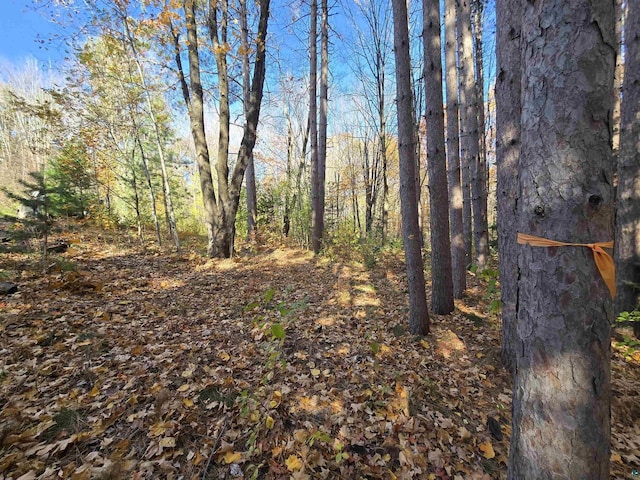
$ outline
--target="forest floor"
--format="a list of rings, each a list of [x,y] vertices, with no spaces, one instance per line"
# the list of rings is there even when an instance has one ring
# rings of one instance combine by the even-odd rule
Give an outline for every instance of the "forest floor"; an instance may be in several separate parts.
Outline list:
[[[511,380],[500,364],[500,328],[498,315],[488,313],[495,295],[480,276],[470,276],[470,290],[451,316],[431,316],[431,335],[419,338],[407,333],[407,304],[404,268],[399,253],[382,253],[371,269],[355,261],[333,261],[291,248],[258,249],[229,260],[207,260],[200,249],[175,253],[137,247],[103,234],[102,238],[81,231],[70,237],[71,247],[42,266],[32,254],[8,253],[0,254],[0,274],[19,285],[18,293],[0,298],[0,479],[255,479],[505,479],[510,432]],[[612,478],[634,478],[633,469],[640,469],[640,353],[614,342],[612,369]]]

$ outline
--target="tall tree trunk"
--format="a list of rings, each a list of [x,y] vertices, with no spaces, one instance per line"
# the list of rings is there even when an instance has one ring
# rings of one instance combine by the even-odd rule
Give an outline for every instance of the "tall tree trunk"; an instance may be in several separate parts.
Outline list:
[[[242,184],[247,167],[252,157],[255,144],[266,70],[266,41],[270,0],[262,0],[258,2],[260,13],[256,38],[256,56],[246,112],[242,138],[235,165],[230,176],[228,163],[230,114],[229,103],[229,82],[227,60],[227,34],[229,18],[228,4],[227,0],[210,0],[209,9],[209,30],[218,69],[219,111],[219,121],[220,125],[218,155],[216,164],[219,204],[216,228],[214,232],[214,246],[213,257],[232,257],[235,232],[235,223]],[[221,11],[221,18],[218,18],[218,7]]]
[[[134,148],[132,150],[131,169],[132,177],[131,184],[134,194],[134,207],[136,215],[136,221],[138,237],[141,245],[144,245],[144,239],[142,218],[140,205],[140,201],[137,184],[137,178],[135,170],[135,153],[136,149],[134,144]]]
[[[640,6],[637,1],[627,1],[627,10],[625,28],[625,50],[624,99],[622,106],[617,195],[615,259],[618,271],[617,282],[616,313],[637,309],[640,291],[640,118],[639,114],[640,110]]]
[[[473,221],[471,211],[471,158],[469,152],[469,146],[470,142],[469,137],[466,133],[466,127],[464,123],[469,115],[465,113],[467,107],[462,100],[462,95],[465,88],[465,79],[463,73],[463,68],[469,68],[469,59],[464,57],[465,52],[462,34],[463,26],[462,24],[463,20],[461,0],[454,0],[456,7],[456,37],[458,56],[458,95],[459,99],[458,108],[458,119],[459,133],[458,138],[460,142],[460,180],[462,187],[462,229],[464,238],[465,266],[468,267],[473,263]]]
[[[496,112],[497,214],[498,246],[502,312],[502,361],[507,369],[514,372],[517,341],[516,321],[517,257],[516,227],[517,223],[518,161],[520,153],[521,81],[521,16],[524,5],[522,0],[497,0],[496,6],[497,22],[497,74],[495,90]]]
[[[209,0],[209,16],[208,20],[210,36],[217,68],[218,69],[217,82],[219,96],[218,101],[219,127],[217,159],[215,165],[217,180],[219,205],[214,234],[214,257],[231,257],[233,253],[233,247],[235,231],[235,217],[229,191],[229,168],[230,114],[229,83],[227,55],[227,41],[229,16],[228,7],[228,0]],[[218,17],[218,7],[221,11]]]
[[[189,83],[187,83],[182,65],[179,39],[179,35],[171,24],[171,31],[174,47],[177,70],[184,99],[188,109],[191,131],[194,142],[202,197],[205,210],[205,223],[208,241],[207,246],[207,252],[210,257],[216,256],[215,238],[216,220],[218,214],[218,206],[216,202],[216,195],[214,190],[209,153],[205,132],[203,98],[203,91],[200,72],[200,64],[194,0],[184,0],[184,9],[186,22],[189,71]]]
[[[244,114],[246,118],[250,100],[251,85],[250,68],[250,56],[249,35],[246,0],[239,0],[240,10],[241,34],[241,43],[244,55],[242,57],[243,96]],[[246,195],[247,209],[247,240],[254,242],[257,231],[257,197],[254,158],[252,151],[245,174]]]
[[[450,237],[449,239],[448,195],[444,128],[444,120],[442,82],[442,71],[439,0],[423,0],[423,12],[424,78],[425,84],[427,136],[426,141],[429,181],[432,277],[432,299],[431,308],[437,314],[447,315],[454,310]]]
[[[479,197],[477,201],[479,213],[479,220],[474,224],[476,228],[475,239],[477,250],[484,250],[484,256],[489,260],[489,220],[487,207],[489,191],[489,177],[487,167],[487,140],[484,93],[484,61],[482,43],[482,22],[485,0],[474,0],[475,12],[473,16],[473,27],[475,51],[476,89],[478,116],[478,135],[479,153],[476,176],[477,188]]]
[[[402,225],[409,298],[409,328],[412,334],[425,335],[429,330],[429,319],[426,298],[424,272],[421,251],[421,236],[418,221],[418,198],[416,184],[416,141],[411,79],[411,67],[409,51],[408,17],[406,0],[392,0],[394,31],[394,51],[396,62],[396,76],[399,154],[400,158],[400,188]]]
[[[309,111],[310,133],[311,192],[311,208],[312,212],[311,225],[311,229],[312,249],[316,255],[320,252],[322,233],[320,229],[321,220],[320,217],[320,179],[318,151],[317,95],[317,0],[311,0],[310,9],[309,56],[310,61],[309,92]]]
[[[325,198],[325,187],[327,148],[327,125],[328,103],[328,33],[329,29],[328,18],[328,0],[321,0],[321,55],[320,86],[320,103],[319,107],[318,132],[318,212],[316,218],[316,233],[315,237],[319,243],[313,252],[317,253],[321,247],[324,234]]]
[[[473,39],[471,29],[471,21],[469,0],[457,0],[457,22],[459,47],[460,91],[460,140],[462,145],[463,185],[466,174],[470,176],[471,200],[473,215],[473,241],[475,249],[475,263],[480,267],[484,267],[488,259],[488,239],[486,191],[486,169],[482,162],[479,145],[478,109],[479,105],[474,71],[475,67],[473,59]],[[463,170],[469,168],[468,173]]]
[[[180,245],[177,228],[173,203],[166,165],[164,150],[162,146],[161,137],[157,119],[153,105],[150,91],[146,81],[146,77],[133,36],[130,30],[127,17],[123,15],[123,22],[129,45],[132,51],[145,96],[149,116],[153,127],[157,153],[160,161],[162,175],[164,196],[165,200],[169,229],[173,239],[176,250],[180,250]]]
[[[288,112],[288,107],[285,106],[285,116],[287,123],[287,153],[286,176],[285,204],[284,207],[283,224],[282,233],[285,238],[289,237],[289,234],[291,226],[291,215],[292,201],[290,191],[291,193],[291,187],[293,183],[293,173],[292,168],[294,152],[294,146],[293,129],[290,116]]]
[[[256,42],[256,55],[249,99],[249,106],[246,113],[243,135],[240,145],[235,166],[231,176],[231,181],[229,191],[229,200],[230,208],[228,208],[229,215],[227,219],[229,227],[235,229],[235,220],[240,197],[242,183],[246,169],[252,157],[257,137],[257,133],[266,73],[266,42],[268,27],[270,0],[259,0],[259,17]]]
[[[520,232],[560,241],[587,243],[610,241],[613,236],[614,205],[611,118],[615,61],[614,2],[596,2],[589,0],[536,0],[526,4],[522,25],[523,43],[521,151],[519,166],[518,228]],[[587,248],[578,246],[540,247],[521,245],[519,249],[517,305],[517,328],[519,337],[513,398],[513,421],[509,465],[509,479],[609,479],[610,435],[610,323],[613,311],[610,293],[595,265],[593,253]]]
[[[148,166],[148,164],[142,142],[139,136],[141,134],[135,126],[136,131],[135,134],[140,152],[143,169],[147,185],[154,226],[158,245],[162,245],[162,241],[159,222],[157,212],[155,193],[153,187],[151,176]]]
[[[450,218],[453,292],[454,298],[462,298],[466,287],[466,275],[467,261],[465,251],[465,238],[463,226],[463,194],[461,182],[461,176],[459,146],[458,81],[456,55],[457,49],[455,20],[456,22],[455,0],[445,0],[445,42],[446,94],[447,147],[448,187],[450,203]]]

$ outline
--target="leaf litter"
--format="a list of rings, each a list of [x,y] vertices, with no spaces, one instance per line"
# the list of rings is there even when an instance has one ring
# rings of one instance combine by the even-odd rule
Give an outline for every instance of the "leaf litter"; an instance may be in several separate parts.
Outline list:
[[[500,326],[482,292],[485,286],[475,277],[467,297],[456,305],[454,316],[432,316],[432,334],[422,338],[411,336],[405,328],[407,316],[404,269],[400,259],[390,254],[371,271],[354,262],[332,262],[303,251],[283,248],[226,260],[207,260],[194,253],[162,254],[115,246],[92,244],[74,248],[64,255],[77,266],[72,272],[51,270],[42,275],[23,271],[19,293],[2,299],[0,334],[0,479],[234,479],[506,479],[510,425],[511,381],[500,365]],[[640,459],[639,364],[613,351],[613,391],[612,478],[626,478]]]

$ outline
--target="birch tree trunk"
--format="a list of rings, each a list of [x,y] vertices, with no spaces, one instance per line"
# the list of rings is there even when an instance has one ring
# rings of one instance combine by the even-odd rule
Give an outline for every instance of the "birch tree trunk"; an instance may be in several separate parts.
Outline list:
[[[429,183],[432,275],[432,292],[431,307],[434,313],[444,315],[451,313],[454,309],[451,256],[451,245],[449,236],[448,195],[444,130],[444,124],[441,46],[440,33],[440,0],[423,0],[423,12],[424,78],[425,84],[427,136],[426,141]]]
[[[523,6],[522,0],[496,0],[497,28],[497,74],[495,91],[496,109],[496,153],[497,175],[497,219],[502,321],[502,361],[506,368],[513,372],[515,368],[515,351],[517,343],[516,320],[517,262],[518,247],[516,240],[517,221],[518,163],[520,152],[521,82],[521,18]]]
[[[638,302],[640,291],[640,87],[640,6],[637,1],[628,1],[625,28],[625,66],[621,120],[620,147],[618,165],[615,257],[617,269],[617,282],[616,313],[638,309]]]
[[[445,0],[445,47],[446,87],[447,159],[447,163],[450,218],[453,292],[454,298],[462,298],[466,287],[466,271],[467,261],[465,251],[465,240],[463,224],[463,194],[461,181],[459,131],[458,94],[457,55],[456,29],[455,25],[456,21],[455,0]]]
[[[416,178],[416,141],[411,82],[411,67],[409,51],[408,17],[406,0],[392,0],[394,31],[394,53],[396,61],[396,78],[399,152],[400,160],[400,187],[402,226],[409,297],[409,328],[412,334],[425,335],[429,330],[429,320],[425,289],[425,283],[421,247],[421,235],[418,223],[418,200]]]
[[[613,236],[613,165],[611,142],[615,51],[613,2],[599,2],[591,0],[536,0],[525,5],[523,21],[522,119],[519,171],[518,228],[520,232],[560,241],[587,243],[610,241]],[[588,248],[576,246],[540,247],[521,245],[519,249],[517,330],[519,338],[513,398],[513,421],[508,476],[512,479],[609,479],[610,435],[610,325],[613,309],[610,293],[595,265],[593,253]]]

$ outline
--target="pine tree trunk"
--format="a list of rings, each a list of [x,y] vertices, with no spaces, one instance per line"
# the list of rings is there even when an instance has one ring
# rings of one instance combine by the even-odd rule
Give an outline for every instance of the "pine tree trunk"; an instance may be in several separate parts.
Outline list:
[[[474,240],[477,251],[482,253],[488,262],[489,256],[488,200],[488,180],[486,135],[485,122],[484,73],[483,44],[483,22],[484,0],[475,0],[475,12],[473,16],[473,26],[475,54],[476,89],[478,124],[479,158],[476,168],[475,179],[478,198],[476,202],[478,214],[474,213],[479,219],[475,223]]]
[[[461,181],[459,131],[458,97],[457,56],[455,0],[445,0],[445,42],[446,88],[447,113],[446,117],[447,127],[447,152],[448,186],[450,206],[450,219],[452,258],[452,274],[454,298],[462,298],[466,287],[466,274],[467,262],[465,250],[465,236],[463,226],[463,195]]]
[[[429,320],[425,289],[425,283],[421,247],[421,237],[418,222],[418,199],[416,183],[416,141],[411,82],[411,65],[410,61],[407,6],[405,0],[392,0],[394,28],[394,51],[396,62],[396,78],[399,152],[400,160],[400,193],[403,237],[409,296],[409,328],[412,334],[425,335],[429,330]]]
[[[467,116],[464,116],[465,106],[462,102],[462,94],[465,88],[463,73],[464,61],[464,53],[462,32],[463,28],[461,23],[462,19],[460,0],[454,0],[456,13],[456,46],[458,61],[458,89],[457,94],[459,98],[458,109],[459,120],[458,124],[459,128],[459,132],[458,137],[459,141],[460,173],[462,193],[462,202],[463,236],[465,248],[465,268],[468,268],[473,262],[472,256],[473,248],[471,189],[472,177],[469,150],[469,142],[467,138],[464,122]]]
[[[469,0],[457,0],[457,21],[459,49],[460,99],[460,137],[462,157],[461,163],[463,170],[463,188],[467,179],[469,180],[473,215],[473,242],[475,249],[475,263],[480,267],[485,266],[488,259],[488,236],[486,204],[486,171],[481,162],[479,142],[478,111],[479,107],[475,77],[475,65],[473,59],[473,39],[471,29],[471,20]]]
[[[451,313],[454,309],[450,237],[449,239],[448,195],[444,128],[444,115],[443,106],[439,0],[423,0],[423,12],[424,78],[425,84],[427,136],[426,141],[429,180],[432,277],[432,298],[431,307],[434,313],[444,315]]]
[[[622,106],[620,142],[618,165],[615,259],[617,268],[617,284],[616,313],[638,309],[638,303],[640,291],[640,118],[638,114],[640,110],[640,7],[637,1],[628,1],[625,28],[625,51],[624,100]]]
[[[594,2],[590,0],[537,0],[526,4],[522,25],[523,42],[521,153],[519,164],[518,228],[520,232],[560,241],[587,243],[609,241],[613,238],[613,173],[610,112],[612,108],[615,59],[613,2]],[[596,267],[592,252],[585,246],[537,247],[519,245],[517,321],[518,342],[513,400],[513,421],[509,465],[509,479],[542,479],[609,480],[610,447],[610,325],[613,309],[609,291]]]
[[[521,82],[521,32],[522,26],[520,21],[523,5],[522,0],[497,0],[496,6],[497,22],[497,74],[495,91],[496,109],[496,153],[497,175],[497,219],[502,321],[502,361],[506,368],[513,372],[515,368],[515,351],[517,343],[516,320],[517,260],[516,224],[517,220],[516,214],[518,185],[518,160],[520,153]]]

